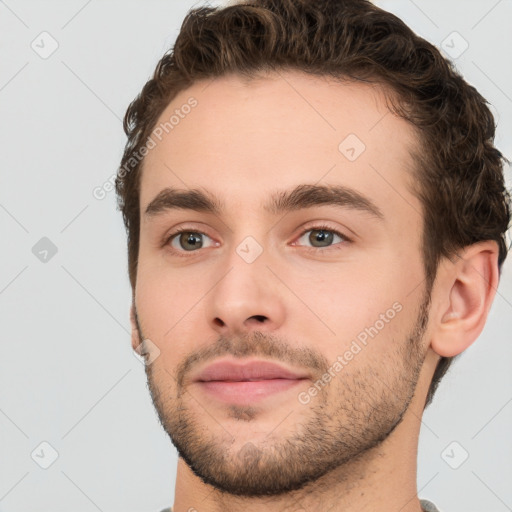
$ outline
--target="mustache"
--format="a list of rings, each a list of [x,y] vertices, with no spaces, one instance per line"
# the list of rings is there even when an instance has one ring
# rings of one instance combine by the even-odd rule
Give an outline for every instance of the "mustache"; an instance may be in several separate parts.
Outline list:
[[[234,337],[221,336],[213,343],[198,349],[184,359],[177,367],[176,376],[178,387],[182,387],[186,377],[194,367],[223,356],[231,356],[235,358],[246,358],[252,356],[258,356],[270,359],[293,366],[305,367],[322,374],[329,365],[327,359],[321,354],[308,347],[297,348],[274,335],[258,331],[254,331]]]
[[[221,335],[212,343],[205,344],[188,355],[177,365],[175,377],[178,385],[178,389],[181,389],[187,376],[196,366],[223,356],[231,356],[235,358],[245,358],[253,356],[259,356],[296,367],[303,367],[311,370],[313,374],[323,375],[329,367],[329,363],[326,357],[309,346],[296,347],[297,343],[289,343],[281,337],[274,334],[260,331],[252,331],[239,334],[235,336]],[[146,339],[142,332],[136,308],[134,306],[134,317],[140,339]],[[151,371],[150,366],[146,367],[146,372]],[[169,343],[176,343],[170,339]]]

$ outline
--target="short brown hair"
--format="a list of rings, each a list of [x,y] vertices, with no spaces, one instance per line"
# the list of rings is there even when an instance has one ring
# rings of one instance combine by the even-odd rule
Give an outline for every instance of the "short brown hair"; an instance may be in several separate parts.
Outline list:
[[[504,157],[494,145],[495,123],[486,101],[430,43],[418,36],[396,16],[377,7],[367,0],[245,0],[221,8],[201,7],[188,12],[173,48],[161,58],[152,77],[129,107],[124,118],[124,129],[128,138],[116,180],[116,190],[128,236],[128,261],[131,286],[135,290],[139,241],[139,194],[143,160],[140,156],[161,114],[177,94],[201,79],[213,79],[233,72],[250,80],[263,71],[298,70],[314,75],[376,83],[391,91],[389,105],[393,112],[411,123],[418,132],[420,149],[414,156],[417,162],[414,192],[422,202],[424,219],[422,247],[427,289],[430,293],[441,257],[451,257],[461,248],[482,240],[495,240],[499,247],[498,267],[500,271],[507,254],[506,235],[510,219],[510,196],[505,187],[503,175]],[[425,406],[430,403],[440,380],[446,372],[453,358],[441,357],[433,377]]]

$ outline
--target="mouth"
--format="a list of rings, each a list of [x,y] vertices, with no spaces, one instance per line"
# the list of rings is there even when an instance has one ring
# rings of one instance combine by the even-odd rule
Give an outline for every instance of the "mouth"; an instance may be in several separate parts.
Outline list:
[[[217,400],[231,404],[244,405],[253,404],[273,395],[291,390],[310,377],[305,372],[296,371],[268,361],[254,360],[244,364],[224,360],[208,366],[195,377],[194,381],[204,393]]]
[[[291,390],[306,379],[268,379],[266,380],[224,381],[197,381],[203,391],[212,397],[224,402],[240,405],[249,405],[261,401],[266,398],[276,394]]]

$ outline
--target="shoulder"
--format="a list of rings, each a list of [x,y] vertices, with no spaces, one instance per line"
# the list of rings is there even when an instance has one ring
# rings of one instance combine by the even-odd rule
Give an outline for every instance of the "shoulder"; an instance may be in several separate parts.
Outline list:
[[[431,501],[424,499],[420,499],[420,503],[422,508],[424,512],[441,512]]]

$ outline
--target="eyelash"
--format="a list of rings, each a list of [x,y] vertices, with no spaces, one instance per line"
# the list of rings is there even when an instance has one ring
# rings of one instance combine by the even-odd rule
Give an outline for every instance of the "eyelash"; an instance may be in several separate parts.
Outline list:
[[[326,231],[334,234],[343,239],[343,242],[351,243],[353,240],[342,233],[326,225],[316,225],[318,226],[309,227],[301,232],[297,239],[302,238],[307,233],[311,231]],[[169,246],[173,239],[182,233],[203,234],[208,236],[206,233],[185,227],[183,228],[179,228],[169,235],[164,243],[164,246]],[[343,248],[341,247],[330,246],[325,248],[317,247],[305,247],[306,250],[313,253],[324,252],[328,250],[339,250]],[[171,251],[180,257],[186,257],[190,254],[199,251],[189,251],[177,250],[171,247]],[[342,242],[338,242],[340,245]]]

